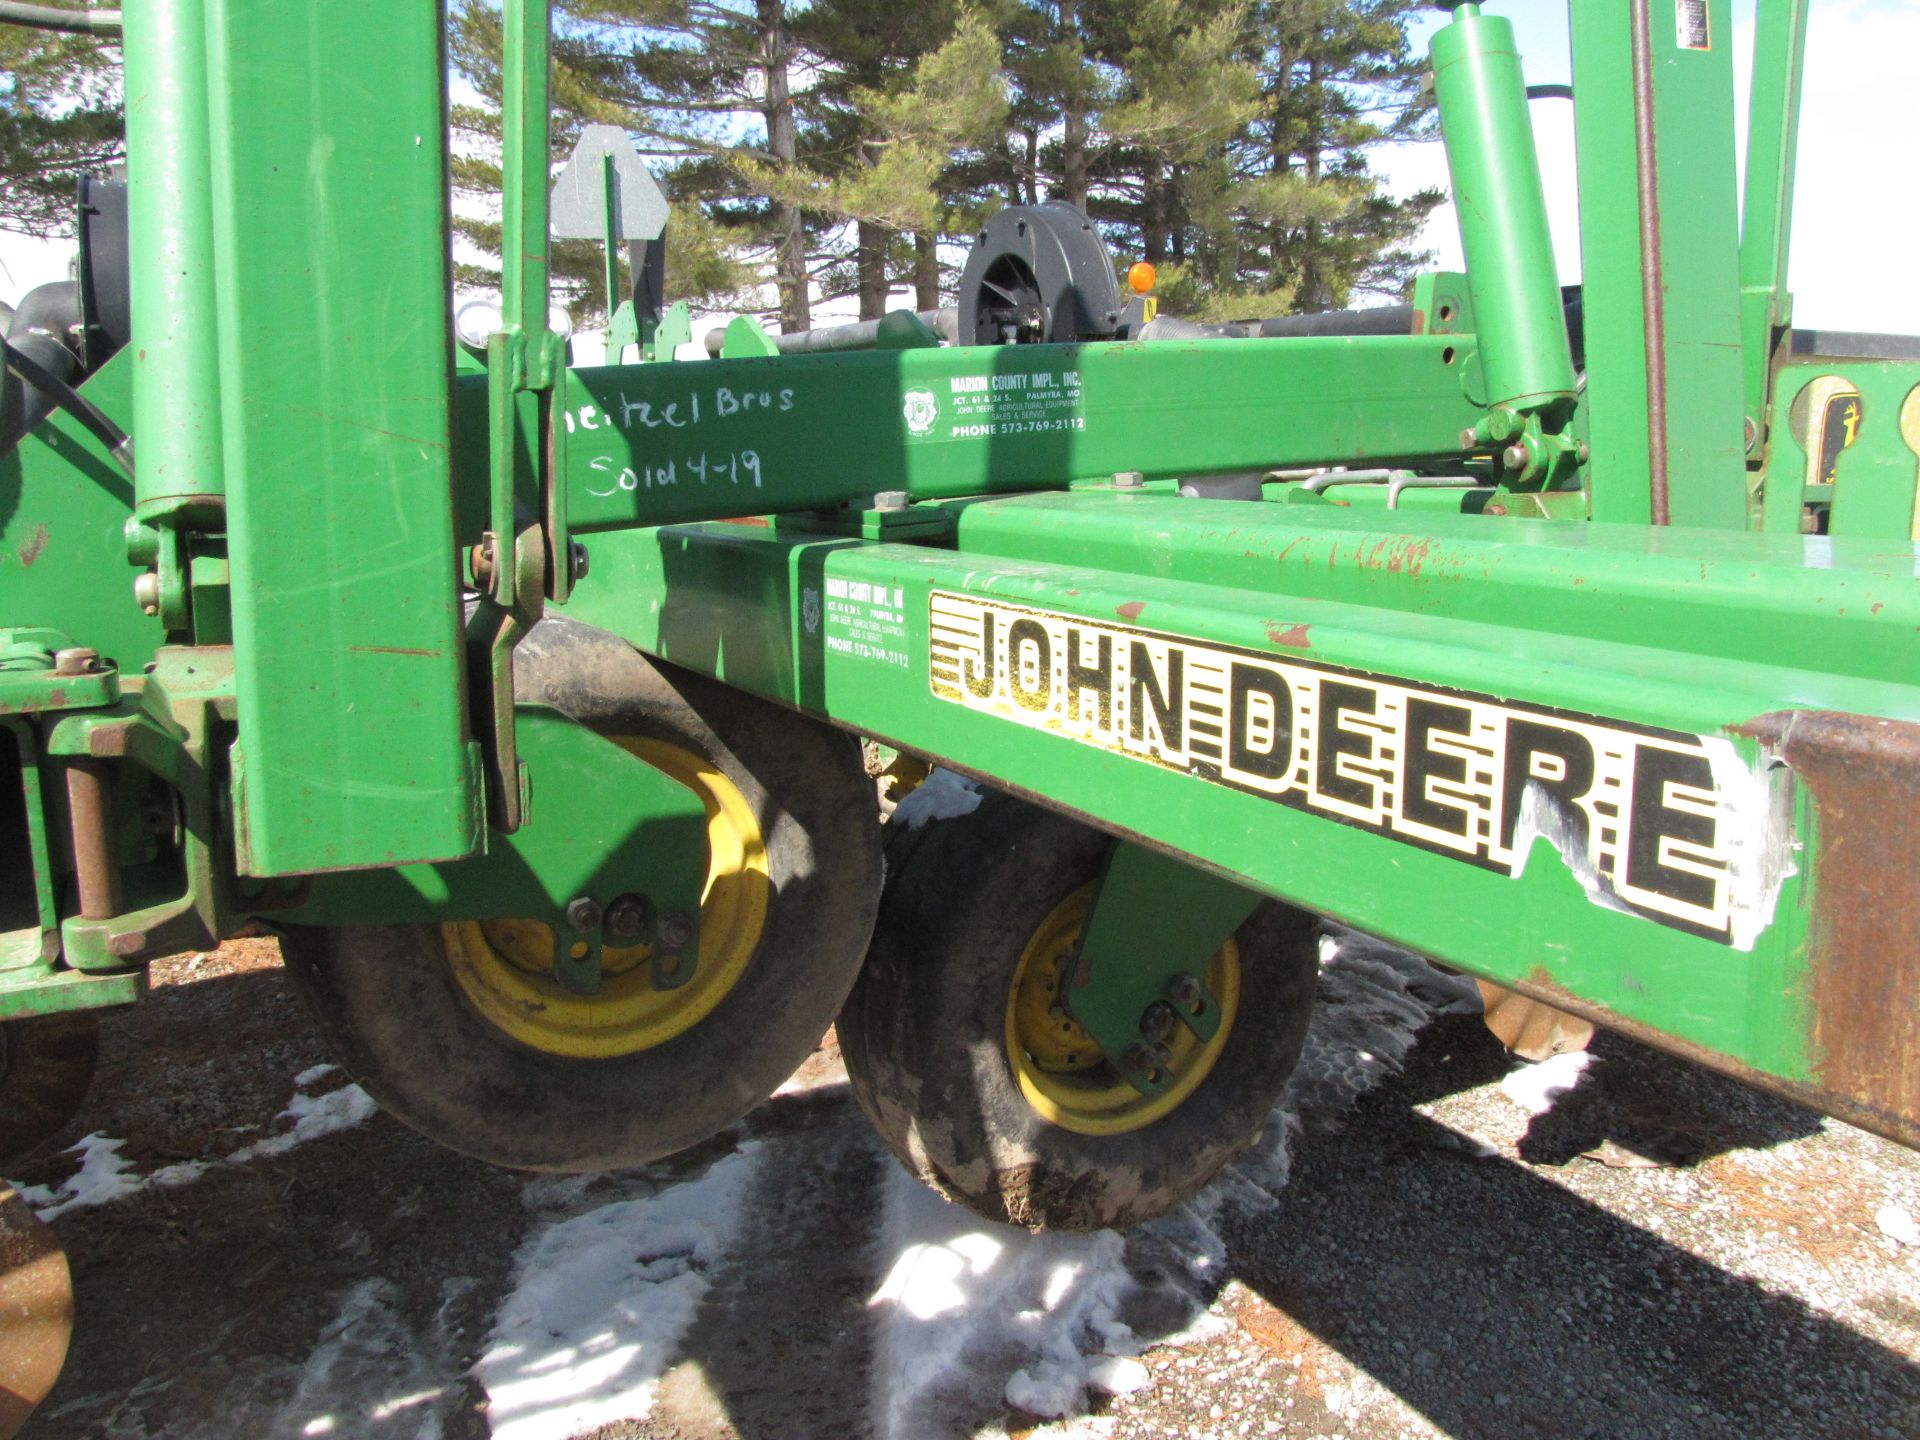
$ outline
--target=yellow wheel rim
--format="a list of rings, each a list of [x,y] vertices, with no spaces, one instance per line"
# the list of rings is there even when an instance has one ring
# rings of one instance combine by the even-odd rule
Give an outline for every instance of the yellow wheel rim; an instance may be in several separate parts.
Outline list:
[[[1205,981],[1221,1008],[1221,1023],[1212,1038],[1202,1041],[1180,1024],[1167,1039],[1173,1080],[1167,1089],[1154,1096],[1142,1095],[1119,1074],[1087,1032],[1063,1012],[1060,998],[1067,966],[1091,912],[1096,886],[1092,882],[1062,900],[1039,925],[1022,952],[1008,997],[1005,1020],[1005,1053],[1028,1104],[1049,1123],[1085,1135],[1115,1135],[1144,1128],[1175,1110],[1195,1091],[1219,1060],[1236,1017],[1240,983],[1240,958],[1236,942],[1230,938],[1209,960]]]
[[[552,975],[553,933],[543,922],[521,919],[452,922],[441,925],[442,944],[454,978],[469,1001],[493,1024],[523,1044],[548,1053],[581,1058],[613,1058],[656,1047],[689,1029],[711,1013],[743,974],[764,931],[772,890],[764,839],[756,816],[737,787],[708,761],[678,746],[640,737],[611,737],[626,750],[694,790],[702,799],[708,822],[709,868],[702,896],[697,964],[692,978],[676,989],[656,990],[649,974],[650,945],[604,948],[601,987],[594,996],[579,995],[562,987]]]

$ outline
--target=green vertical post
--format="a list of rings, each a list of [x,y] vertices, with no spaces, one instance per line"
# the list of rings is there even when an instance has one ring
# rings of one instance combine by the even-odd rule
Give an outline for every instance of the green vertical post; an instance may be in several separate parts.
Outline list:
[[[1581,0],[1569,8],[1579,175],[1591,515],[1596,520],[1737,528],[1745,527],[1743,384],[1729,15],[1726,0]]]
[[[1506,19],[1482,14],[1477,3],[1454,5],[1453,20],[1434,35],[1431,51],[1435,85],[1490,405],[1529,413],[1572,402],[1575,382],[1541,179],[1513,27]]]
[[[442,7],[438,4],[308,3],[304,0],[206,0],[211,194],[220,318],[218,369],[227,498],[239,739],[234,749],[237,854],[243,874],[277,875],[462,857],[480,843],[480,812],[465,711],[453,529],[450,439],[451,343]]]
[[[1766,412],[1769,367],[1775,333],[1791,321],[1791,299],[1787,286],[1792,204],[1808,0],[1761,0],[1756,9],[1740,252],[1745,414],[1753,432],[1753,455],[1763,454],[1770,417]]]
[[[215,518],[223,490],[217,355],[216,274],[212,231],[205,11],[202,0],[143,0],[126,8],[124,20],[125,92],[128,115],[130,295],[135,324],[132,433],[137,437],[136,512],[143,521]]]

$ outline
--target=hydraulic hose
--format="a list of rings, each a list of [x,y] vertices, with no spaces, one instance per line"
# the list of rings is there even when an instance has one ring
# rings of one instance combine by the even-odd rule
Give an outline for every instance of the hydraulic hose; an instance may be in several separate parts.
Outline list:
[[[118,37],[122,30],[121,12],[117,10],[78,10],[19,2],[15,0],[0,0],[0,23],[11,23],[33,28],[74,33],[89,33],[107,37]]]
[[[34,376],[43,376],[60,385],[69,385],[82,366],[70,340],[82,322],[78,282],[60,281],[39,286],[22,299],[7,327],[8,367],[23,382],[23,391],[8,398],[6,428],[0,432],[0,450],[8,449],[45,419],[59,402],[56,393]],[[23,358],[36,372],[31,376],[14,363],[16,355]]]

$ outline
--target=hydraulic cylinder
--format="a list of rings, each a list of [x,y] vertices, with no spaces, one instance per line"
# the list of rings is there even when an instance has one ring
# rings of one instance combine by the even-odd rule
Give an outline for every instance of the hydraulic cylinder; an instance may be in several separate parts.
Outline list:
[[[213,519],[223,501],[217,295],[212,212],[204,0],[146,0],[125,8],[125,86],[127,117],[129,251],[134,363],[133,431],[136,447],[136,514],[142,521]]]
[[[1538,161],[1532,135],[1521,65],[1512,27],[1507,19],[1482,14],[1477,3],[1455,5],[1452,22],[1435,33],[1431,50],[1435,87],[1473,304],[1489,408],[1505,407],[1522,412],[1546,410],[1573,399],[1575,382]]]

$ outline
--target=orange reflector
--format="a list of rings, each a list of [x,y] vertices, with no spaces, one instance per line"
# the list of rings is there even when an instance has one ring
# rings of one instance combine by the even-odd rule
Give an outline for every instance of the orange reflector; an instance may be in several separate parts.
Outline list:
[[[1155,267],[1151,263],[1144,261],[1139,261],[1132,264],[1127,271],[1127,281],[1130,288],[1136,294],[1144,295],[1153,289],[1157,279]]]

